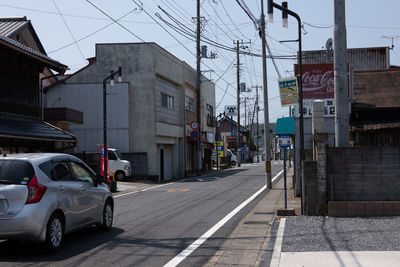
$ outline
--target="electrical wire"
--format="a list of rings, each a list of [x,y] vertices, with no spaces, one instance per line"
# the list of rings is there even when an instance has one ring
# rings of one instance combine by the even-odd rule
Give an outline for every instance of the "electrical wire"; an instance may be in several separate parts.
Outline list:
[[[82,57],[85,62],[87,61],[86,57],[84,56],[82,51],[77,42],[74,36],[65,19],[57,5],[55,1],[56,0],[52,0],[53,3],[62,19],[71,36],[79,51]]]
[[[144,40],[134,33],[120,23],[116,20],[110,16],[98,7],[88,0],[85,0],[89,3],[99,11],[103,14],[109,18],[121,27],[123,28],[138,39],[142,41],[142,42],[146,42]]]
[[[77,43],[86,39],[107,28],[112,25],[116,23],[115,22],[111,22],[103,27],[73,42],[58,48],[53,50],[47,53],[50,54],[59,51]],[[116,21],[120,21],[123,18],[127,16],[136,10],[136,8],[117,19],[116,20]]]

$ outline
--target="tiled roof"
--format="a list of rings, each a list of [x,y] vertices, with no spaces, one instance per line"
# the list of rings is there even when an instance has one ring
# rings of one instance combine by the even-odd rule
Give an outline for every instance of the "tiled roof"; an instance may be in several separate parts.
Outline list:
[[[45,63],[49,67],[58,71],[65,71],[67,68],[67,66],[45,55],[34,49],[24,45],[14,40],[0,34],[0,44],[3,44],[13,49],[24,53],[36,58]]]
[[[0,35],[2,35],[10,38],[15,35],[17,34],[23,29],[30,23],[26,18],[27,17],[22,17],[20,18],[0,18]]]
[[[19,138],[39,140],[46,141],[57,141],[72,142],[76,142],[76,137],[68,133],[45,122],[43,122],[35,118],[5,113],[0,113],[0,136],[4,137],[13,138]]]

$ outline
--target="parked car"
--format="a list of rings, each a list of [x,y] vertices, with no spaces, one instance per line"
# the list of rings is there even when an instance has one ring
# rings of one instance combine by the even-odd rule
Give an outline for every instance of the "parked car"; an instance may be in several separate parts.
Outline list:
[[[227,149],[227,151],[226,155],[231,157],[231,165],[234,166],[235,166],[237,162],[237,158],[235,154],[229,149]],[[212,158],[212,164],[215,165],[216,163],[216,157],[213,153]]]
[[[112,171],[115,176],[116,180],[121,181],[125,180],[127,177],[131,176],[131,163],[127,160],[125,160],[123,156],[116,149],[112,148],[108,148],[108,170]],[[74,153],[73,155],[78,157],[91,167],[94,171],[100,174],[101,166],[100,167],[101,161],[100,152],[86,152],[84,153]]]
[[[231,156],[231,165],[234,166],[235,166],[237,162],[237,158],[235,154],[229,149],[227,149],[227,155],[230,156]]]
[[[107,185],[101,182],[101,176],[97,176],[85,163],[72,155],[51,153],[35,154],[13,154],[0,157],[0,239],[17,239],[41,241],[52,251],[60,249],[66,234],[86,226],[96,225],[101,229],[107,231],[112,228],[114,203],[112,195]]]
[[[108,148],[108,156],[109,164],[108,166],[109,170],[113,171],[116,179],[119,181],[122,181],[126,179],[126,177],[132,176],[131,175],[131,166],[130,162],[124,159],[124,158],[116,149],[112,148]]]

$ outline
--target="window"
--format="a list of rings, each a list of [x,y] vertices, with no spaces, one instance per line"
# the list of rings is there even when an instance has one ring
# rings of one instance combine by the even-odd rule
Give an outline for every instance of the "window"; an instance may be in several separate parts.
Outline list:
[[[213,106],[212,106],[208,104],[206,106],[207,111],[206,109],[207,115],[207,125],[210,126],[214,126],[214,118],[213,114],[214,114],[213,110]]]
[[[162,102],[162,106],[169,109],[173,110],[174,108],[174,99],[173,97],[163,93],[161,93]]]
[[[50,161],[43,163],[39,166],[42,171],[49,177],[54,181],[70,181],[72,180],[71,176],[67,162],[60,162],[54,163]]]
[[[194,98],[193,98],[189,96],[185,96],[185,106],[186,110],[188,110],[194,112],[195,112],[195,105],[194,101],[195,102]]]
[[[28,162],[20,160],[0,160],[0,178],[1,182],[0,183],[21,184],[25,184],[29,183],[30,180],[35,174],[34,170],[31,164]]]
[[[112,151],[108,150],[108,160],[117,160],[117,158],[114,152],[115,151]]]
[[[93,183],[93,175],[84,167],[79,164],[80,163],[71,162],[71,165],[72,171],[77,180],[85,182]]]

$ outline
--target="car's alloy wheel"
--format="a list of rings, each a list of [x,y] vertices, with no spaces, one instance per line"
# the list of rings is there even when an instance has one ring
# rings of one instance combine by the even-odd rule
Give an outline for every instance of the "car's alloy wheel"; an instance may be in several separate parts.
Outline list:
[[[45,242],[48,249],[52,251],[56,251],[61,247],[64,237],[64,228],[63,221],[61,217],[58,213],[56,213],[51,216],[47,225],[46,232],[46,238]]]
[[[107,231],[108,231],[111,229],[113,221],[113,207],[110,201],[107,201],[104,207],[103,212],[103,221],[101,226],[102,230]]]

